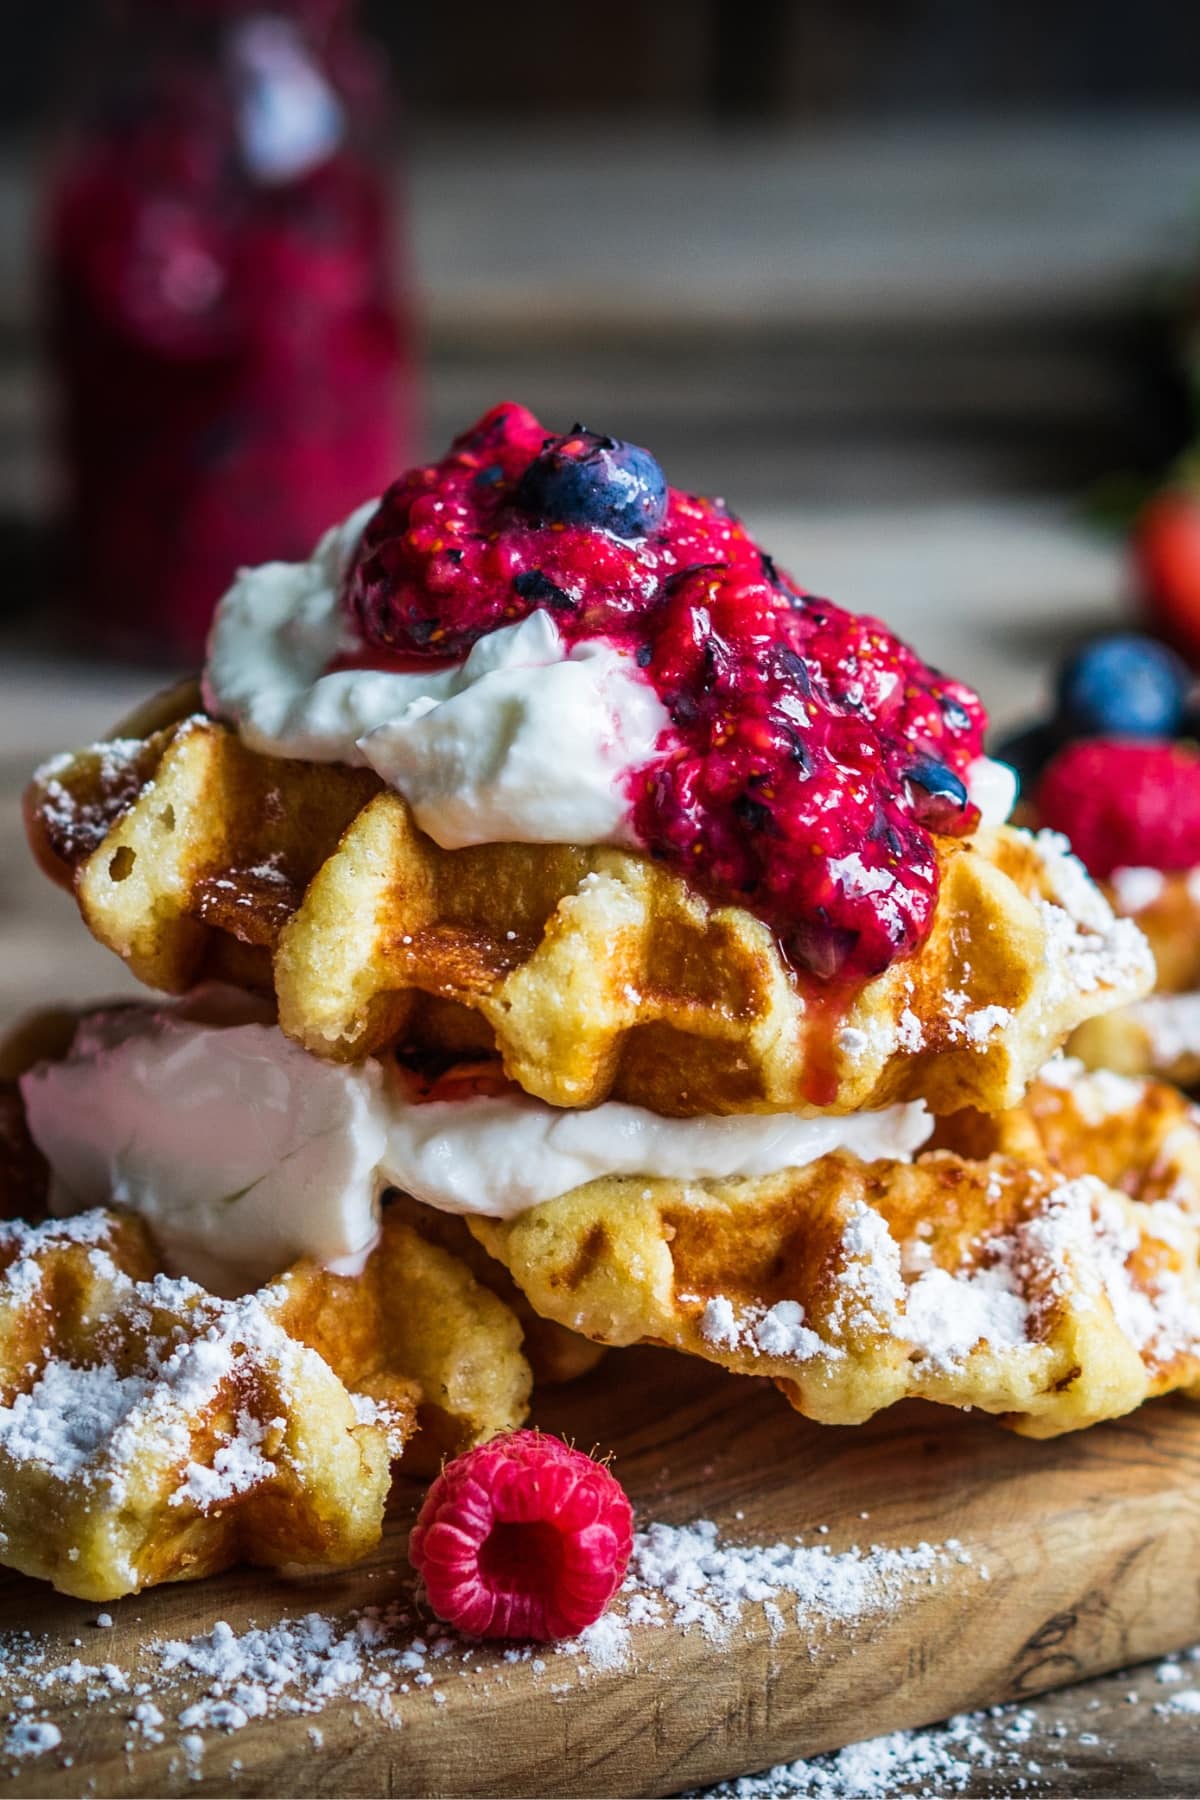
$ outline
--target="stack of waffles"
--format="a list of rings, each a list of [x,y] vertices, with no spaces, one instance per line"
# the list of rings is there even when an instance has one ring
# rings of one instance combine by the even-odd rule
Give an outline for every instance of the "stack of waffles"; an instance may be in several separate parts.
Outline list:
[[[1077,1429],[1200,1382],[1200,1128],[1190,1103],[1165,1084],[1090,1071],[1055,1054],[1072,1032],[1148,992],[1154,966],[1137,926],[1118,918],[1060,839],[969,816],[967,831],[930,829],[937,901],[922,940],[884,966],[831,981],[784,950],[776,921],[633,841],[436,841],[420,803],[367,761],[254,731],[219,692],[220,621],[205,688],[175,689],[99,744],[44,766],[27,793],[29,839],[45,873],[74,894],[86,927],[157,995],[141,1006],[43,1013],[10,1036],[0,1088],[0,1560],[95,1600],[248,1560],[282,1569],[345,1565],[376,1543],[395,1464],[418,1471],[525,1418],[532,1385],[589,1372],[607,1349],[650,1341],[774,1383],[793,1408],[818,1421],[852,1425],[905,1397],[985,1410],[1033,1437]]]

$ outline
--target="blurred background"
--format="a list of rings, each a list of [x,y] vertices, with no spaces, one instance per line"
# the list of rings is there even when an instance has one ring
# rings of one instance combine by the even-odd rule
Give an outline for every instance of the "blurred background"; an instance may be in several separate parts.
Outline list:
[[[1036,708],[1063,643],[1135,612],[1125,530],[1133,509],[1187,448],[1194,430],[1188,347],[1200,276],[1200,10],[1164,0],[669,0],[438,8],[369,0],[7,0],[0,84],[0,836],[0,1012],[65,966],[83,987],[118,983],[25,867],[14,807],[36,758],[99,732],[156,678],[194,662],[208,609],[239,561],[301,553],[316,531],[502,397],[523,400],[559,431],[576,419],[653,447],[674,484],[724,494],[804,585],[885,616],[930,658],[980,687],[1002,724]]]

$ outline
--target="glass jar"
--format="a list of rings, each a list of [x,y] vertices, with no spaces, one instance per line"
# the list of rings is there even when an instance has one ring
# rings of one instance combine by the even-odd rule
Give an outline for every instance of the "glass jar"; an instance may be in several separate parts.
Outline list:
[[[198,658],[215,603],[241,564],[306,557],[322,530],[383,488],[413,456],[415,414],[410,291],[393,242],[394,204],[383,152],[384,96],[378,61],[357,31],[347,0],[128,0],[106,7],[88,93],[53,168],[45,226],[48,315],[65,465],[67,584],[80,626],[111,649],[185,661]]]

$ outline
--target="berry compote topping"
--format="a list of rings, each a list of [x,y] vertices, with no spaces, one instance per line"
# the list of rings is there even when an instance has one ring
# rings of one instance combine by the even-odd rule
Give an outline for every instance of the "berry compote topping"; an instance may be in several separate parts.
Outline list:
[[[962,778],[981,750],[986,717],[975,693],[930,669],[876,620],[850,614],[797,588],[720,502],[670,489],[647,451],[582,428],[554,438],[523,408],[502,404],[458,439],[442,462],[410,471],[388,490],[365,532],[343,596],[364,646],[363,660],[409,668],[461,660],[483,635],[544,609],[568,645],[601,639],[631,657],[657,692],[673,723],[653,764],[631,775],[631,818],[640,843],[714,898],[744,906],[771,924],[790,961],[824,980],[862,981],[918,948],[929,932],[939,881],[931,833],[962,837],[979,823]]]

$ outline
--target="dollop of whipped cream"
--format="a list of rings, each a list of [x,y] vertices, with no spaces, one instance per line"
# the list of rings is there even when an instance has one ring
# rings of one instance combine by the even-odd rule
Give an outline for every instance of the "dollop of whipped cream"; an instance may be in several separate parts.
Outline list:
[[[358,1266],[377,1238],[381,1192],[393,1185],[442,1211],[510,1218],[592,1180],[611,1175],[686,1180],[764,1177],[843,1148],[865,1159],[908,1160],[929,1137],[933,1123],[921,1102],[841,1118],[767,1114],[675,1120],[613,1101],[582,1111],[562,1111],[517,1090],[423,1101],[402,1069],[373,1061],[344,1066],[321,1061],[290,1041],[243,996],[211,988],[185,1004],[154,1010],[133,1006],[93,1014],[82,1022],[66,1060],[39,1064],[20,1080],[31,1134],[52,1169],[51,1210],[60,1217],[112,1202],[143,1215],[173,1273],[188,1275],[221,1294],[242,1294],[305,1254],[342,1271]]]
[[[218,609],[204,677],[208,710],[233,722],[247,745],[268,755],[369,766],[407,800],[420,827],[445,849],[497,842],[633,844],[628,785],[633,770],[652,764],[669,715],[631,657],[596,639],[568,646],[544,609],[480,638],[460,664],[410,673],[329,666],[359,649],[338,595],[373,502],[328,533],[307,564],[267,564],[242,571]]]
[[[970,800],[979,810],[981,828],[994,828],[1003,824],[1009,819],[1016,801],[1018,789],[1018,778],[1015,770],[1004,762],[982,755],[968,766],[965,779]]]
[[[325,534],[308,563],[269,563],[241,571],[218,609],[205,668],[205,702],[211,712],[233,723],[245,743],[266,755],[369,766],[407,800],[420,827],[444,849],[499,842],[638,845],[630,817],[629,778],[654,764],[672,724],[664,705],[629,655],[598,639],[568,645],[545,609],[482,636],[460,663],[412,672],[330,666],[362,650],[339,596],[366,523],[378,508],[372,500]],[[968,768],[967,789],[985,827],[1005,822],[1016,799],[1016,776],[1006,765],[981,756]]]
[[[173,1274],[190,1276],[217,1293],[237,1296],[306,1255],[351,1272],[377,1241],[379,1170],[386,1143],[382,1069],[375,1062],[348,1068],[319,1061],[284,1037],[251,998],[227,989],[207,989],[182,1004],[154,1010],[134,1005],[89,1014],[80,1022],[67,1058],[34,1066],[20,1081],[30,1133],[51,1168],[50,1211],[60,1217],[113,1203],[143,1216]]]

